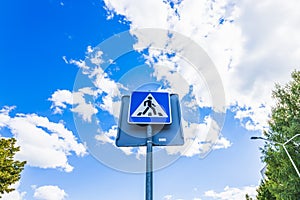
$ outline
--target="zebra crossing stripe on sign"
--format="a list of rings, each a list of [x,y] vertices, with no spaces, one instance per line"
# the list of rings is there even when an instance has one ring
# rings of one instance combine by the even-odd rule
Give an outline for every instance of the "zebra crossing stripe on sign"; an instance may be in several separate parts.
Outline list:
[[[153,97],[151,93],[149,93],[146,97],[132,114],[131,117],[151,117],[164,118],[168,117],[168,116],[164,110],[159,104],[155,98]]]

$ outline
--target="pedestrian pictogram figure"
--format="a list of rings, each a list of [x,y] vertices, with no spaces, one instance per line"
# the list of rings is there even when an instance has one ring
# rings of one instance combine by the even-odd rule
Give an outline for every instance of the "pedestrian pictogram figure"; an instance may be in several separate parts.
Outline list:
[[[144,106],[147,106],[143,112],[139,112],[137,115],[139,116],[144,115],[148,112],[148,116],[152,116],[152,113],[147,111],[149,111],[150,108],[152,110],[154,115],[157,115],[156,108],[155,110],[156,105],[152,102],[152,97],[150,96],[147,97],[149,98],[145,101],[144,102]],[[159,112],[158,115],[161,116],[163,115]]]

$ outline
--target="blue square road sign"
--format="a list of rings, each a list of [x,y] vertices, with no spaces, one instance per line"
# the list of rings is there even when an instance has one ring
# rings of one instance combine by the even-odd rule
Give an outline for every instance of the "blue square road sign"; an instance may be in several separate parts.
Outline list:
[[[133,124],[172,124],[172,118],[170,104],[170,94],[166,92],[151,92],[135,91],[131,93],[128,119],[128,123]]]
[[[184,139],[183,132],[181,124],[181,116],[179,99],[178,95],[174,94],[170,94],[170,98],[172,114],[172,124],[155,124],[151,125],[153,130],[153,136],[152,138],[153,142],[153,146],[175,146],[184,144]],[[130,147],[147,146],[147,133],[145,125],[135,124],[129,124],[128,120],[130,96],[122,96],[121,107],[118,126],[118,132],[116,140],[116,146],[121,147]]]

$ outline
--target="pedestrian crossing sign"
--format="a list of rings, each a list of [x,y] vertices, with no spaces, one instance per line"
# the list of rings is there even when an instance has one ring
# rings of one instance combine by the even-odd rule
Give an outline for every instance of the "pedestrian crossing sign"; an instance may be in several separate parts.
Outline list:
[[[129,107],[128,123],[133,124],[171,124],[172,122],[171,112],[170,105],[170,94],[166,92],[150,92],[134,91],[131,95]]]

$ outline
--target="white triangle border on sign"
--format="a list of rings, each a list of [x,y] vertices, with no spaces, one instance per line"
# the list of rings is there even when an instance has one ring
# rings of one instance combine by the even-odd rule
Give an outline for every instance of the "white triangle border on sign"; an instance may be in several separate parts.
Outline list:
[[[150,92],[146,97],[140,104],[137,108],[131,115],[131,117],[145,118],[146,117],[167,118],[169,117],[166,113],[165,111],[153,96]],[[154,107],[153,107],[156,111],[157,112],[156,115],[154,115],[153,110],[149,108],[148,109],[146,113],[144,115],[143,113],[147,108],[147,106],[144,106],[144,102],[148,100],[148,97],[151,97],[152,99],[152,103],[156,106]],[[149,116],[149,112],[153,113]],[[148,116],[147,114],[148,112]]]

